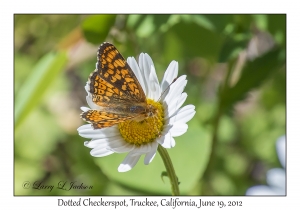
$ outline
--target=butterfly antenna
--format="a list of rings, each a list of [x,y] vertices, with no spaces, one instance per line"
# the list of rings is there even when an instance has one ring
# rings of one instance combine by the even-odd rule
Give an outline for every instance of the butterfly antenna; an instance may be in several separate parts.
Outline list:
[[[161,98],[166,92],[170,87],[177,79],[179,77],[176,77],[168,86],[163,92],[160,97],[157,101],[159,101]]]

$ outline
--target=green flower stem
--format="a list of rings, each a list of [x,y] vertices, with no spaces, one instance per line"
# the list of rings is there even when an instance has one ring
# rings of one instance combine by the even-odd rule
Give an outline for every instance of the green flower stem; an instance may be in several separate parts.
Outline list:
[[[158,147],[158,151],[163,161],[167,171],[168,177],[169,177],[172,189],[172,195],[176,196],[180,195],[180,193],[178,183],[178,179],[175,173],[175,171],[171,160],[169,155],[168,154],[167,150],[160,145]]]

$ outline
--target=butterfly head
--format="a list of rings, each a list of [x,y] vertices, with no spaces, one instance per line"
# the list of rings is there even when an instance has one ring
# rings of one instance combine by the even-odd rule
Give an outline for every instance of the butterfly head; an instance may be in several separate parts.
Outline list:
[[[146,114],[146,118],[148,118],[155,117],[159,112],[157,108],[151,104],[148,104],[147,107]]]

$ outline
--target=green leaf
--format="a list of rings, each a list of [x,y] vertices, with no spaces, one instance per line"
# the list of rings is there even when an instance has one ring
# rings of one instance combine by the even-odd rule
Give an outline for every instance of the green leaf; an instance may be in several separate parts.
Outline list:
[[[281,45],[284,49],[286,46],[286,14],[272,14],[268,15],[268,27],[269,31],[274,37],[277,43]]]
[[[91,16],[90,16],[83,22],[82,27],[84,35],[87,41],[92,43],[95,44],[99,44],[103,42],[106,38],[111,28],[114,24],[115,23],[116,15],[93,15]]]
[[[155,26],[157,27],[155,28],[158,28],[167,23],[170,17],[170,15],[162,14],[164,15],[158,14],[160,15],[154,15],[153,21]]]
[[[217,59],[221,46],[222,41],[222,37],[212,31],[205,28],[194,22],[186,22],[182,21],[182,22],[176,24],[167,31],[166,34],[172,33],[177,36],[179,40],[181,40],[185,47],[183,54],[188,57],[198,56],[213,60]]]
[[[165,171],[164,170],[161,174],[161,178],[164,183],[163,177],[168,177],[168,173]]]
[[[247,33],[249,32],[249,28],[251,24],[252,22],[253,24],[253,16],[246,14],[239,14],[237,15],[233,15],[234,24],[235,28],[235,33]]]
[[[230,58],[235,57],[236,57],[238,53],[246,47],[248,41],[246,40],[242,40],[236,41],[233,39],[229,37],[228,37],[224,43],[219,56],[219,62],[222,63],[228,61]]]
[[[200,26],[201,26],[209,30],[214,31],[216,29],[214,24],[204,15],[190,15],[192,20]]]
[[[283,66],[284,62],[282,58],[282,51],[278,48],[277,48],[250,62],[245,66],[243,70],[240,78],[236,84],[232,87],[227,88],[219,92],[220,96],[220,101],[221,109],[225,110],[229,108],[235,103],[240,100],[242,100],[247,96],[246,94],[252,89],[256,88],[269,77],[272,73],[278,69]]]
[[[170,17],[170,15],[130,15],[128,18],[127,24],[130,28],[134,30],[137,37],[143,38],[147,38],[153,34],[154,33],[158,33],[162,30],[162,26],[166,26]]]
[[[233,19],[233,16],[231,15],[225,14],[221,14],[215,15],[207,14],[205,15],[201,15],[204,17],[214,26],[213,28],[216,32],[220,33],[224,32],[224,30],[228,24],[232,23]]]
[[[15,114],[15,126],[16,130],[20,124],[32,110],[39,102],[46,90],[52,82],[64,68],[67,62],[67,54],[64,52],[59,52],[55,53],[51,52],[42,57],[33,69],[31,74],[21,87],[19,92],[16,93]]]
[[[235,39],[232,37],[227,37],[227,39],[225,40],[220,53],[219,56],[219,62],[225,62],[229,60],[230,58],[237,57],[238,53],[242,50],[246,48],[247,45],[249,40],[247,39]]]
[[[136,30],[138,26],[142,23],[147,16],[148,15],[137,14],[133,14],[135,15],[129,15],[126,23],[129,28]]]

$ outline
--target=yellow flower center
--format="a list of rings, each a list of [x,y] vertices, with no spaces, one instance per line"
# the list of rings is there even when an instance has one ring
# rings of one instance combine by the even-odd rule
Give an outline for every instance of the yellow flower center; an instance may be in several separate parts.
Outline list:
[[[151,99],[147,99],[147,104],[152,106],[155,111],[152,116],[150,116],[141,121],[129,120],[118,124],[119,131],[126,142],[134,144],[138,146],[152,142],[160,135],[163,128],[164,122],[164,112],[162,104]]]

